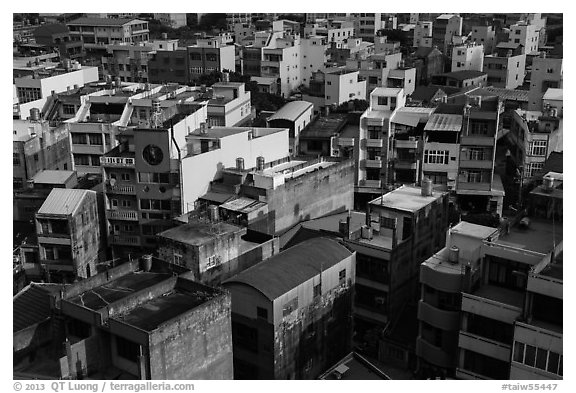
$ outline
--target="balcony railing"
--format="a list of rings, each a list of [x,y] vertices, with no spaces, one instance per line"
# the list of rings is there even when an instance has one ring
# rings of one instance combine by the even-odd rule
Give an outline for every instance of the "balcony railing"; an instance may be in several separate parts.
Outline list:
[[[421,337],[418,337],[416,341],[416,352],[417,356],[422,358],[426,360],[431,363],[435,364],[442,367],[454,367],[455,360],[455,356],[451,355],[444,351],[440,348],[433,345],[428,342]]]
[[[518,307],[482,297],[466,293],[463,293],[462,298],[462,311],[468,312],[507,323],[512,323],[521,315],[522,309]]]
[[[381,180],[360,180],[360,186],[365,187],[377,188],[381,188],[382,183]]]
[[[339,146],[346,147],[353,147],[355,143],[355,138],[338,138],[337,142]]]
[[[369,159],[365,159],[364,162],[364,166],[367,168],[382,168],[383,165],[381,160],[375,159],[373,160]]]
[[[130,185],[114,185],[116,186],[107,185],[106,190],[107,192],[117,194],[126,194],[130,195],[135,194],[135,191],[134,186]]]
[[[138,221],[138,213],[137,211],[129,210],[107,210],[107,213],[108,219],[126,220],[131,221]]]
[[[366,138],[366,147],[373,148],[382,148],[383,146],[383,140],[381,139],[372,139],[368,138],[367,140]]]
[[[498,359],[505,362],[509,361],[511,352],[511,346],[506,344],[467,332],[460,331],[458,348],[466,349],[493,358]]]
[[[460,167],[463,168],[485,169],[491,169],[493,165],[493,161],[491,159],[485,160],[473,160],[465,159],[465,158],[460,160]]]
[[[413,170],[417,169],[417,163],[412,160],[397,160],[396,162],[395,160],[394,168],[397,169]]]
[[[109,239],[109,240],[111,244],[124,245],[130,245],[139,246],[141,242],[140,241],[140,237],[136,236],[118,235],[111,235]]]

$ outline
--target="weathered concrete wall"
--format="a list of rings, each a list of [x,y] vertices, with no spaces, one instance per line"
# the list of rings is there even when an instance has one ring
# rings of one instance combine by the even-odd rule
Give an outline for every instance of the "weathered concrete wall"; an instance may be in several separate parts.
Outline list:
[[[40,346],[52,340],[52,335],[51,322],[48,320],[28,327],[13,334],[13,352],[16,357],[23,356]]]
[[[67,356],[60,358],[60,366],[62,378],[67,378],[76,379],[85,376],[92,372],[96,371],[100,368],[103,358],[104,347],[100,341],[98,336],[92,336],[83,340],[71,345],[65,343]]]
[[[302,221],[317,218],[334,212],[345,211],[353,208],[354,194],[354,160],[347,160],[305,175],[290,181],[274,189],[266,190],[266,199],[269,211],[268,215],[250,223],[249,228],[271,234],[277,234],[293,226]],[[262,190],[251,187],[243,187],[243,192],[249,197],[257,199],[263,194]]]
[[[231,299],[229,294],[222,294],[198,307],[178,320],[155,331],[150,337],[149,343],[150,363],[150,373],[151,379],[211,379],[222,380],[233,379],[232,337],[231,326]]]

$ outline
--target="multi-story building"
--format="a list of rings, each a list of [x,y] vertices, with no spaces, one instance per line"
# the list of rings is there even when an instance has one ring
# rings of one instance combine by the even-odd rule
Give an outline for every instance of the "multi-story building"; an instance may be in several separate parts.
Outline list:
[[[326,38],[327,43],[337,42],[341,43],[354,36],[354,23],[350,21],[340,20],[334,20],[330,21],[326,20],[320,22],[308,24],[304,27],[304,37],[313,36],[321,36]]]
[[[486,85],[487,81],[487,74],[482,71],[476,71],[463,70],[457,71],[434,75],[432,78],[431,84],[441,86],[454,87],[459,89],[470,88],[476,86],[482,87]]]
[[[491,26],[473,26],[472,28],[470,41],[480,45],[484,45],[484,54],[488,55],[492,54],[495,48],[495,32],[494,27],[490,25]]]
[[[98,222],[98,210],[96,192],[88,190],[59,188],[54,188],[36,214],[35,219],[40,257],[39,263],[45,271],[50,281],[61,282],[70,282],[77,278],[87,278],[97,273],[97,265],[100,260],[102,244]]]
[[[272,37],[262,49],[261,54],[261,59],[260,76],[265,77],[273,77],[277,78],[280,88],[280,92],[283,97],[289,97],[292,91],[302,83],[302,72],[300,65],[303,59],[300,59],[301,55],[301,43],[300,36],[282,31],[273,33]]]
[[[424,150],[425,141],[424,134],[424,128],[435,109],[422,107],[402,107],[397,109],[390,119],[390,134],[392,139],[392,149],[390,157],[392,161],[389,174],[388,183],[393,184],[403,183],[406,184],[418,184],[422,181]]]
[[[70,32],[70,36],[73,41],[83,41],[85,49],[95,49],[104,45],[123,43],[130,43],[145,42],[149,40],[149,35],[148,22],[136,19],[87,18],[80,18],[66,23]]]
[[[267,124],[267,127],[276,128],[287,128],[289,131],[289,151],[290,155],[298,155],[299,141],[300,132],[306,128],[312,121],[314,106],[312,103],[305,101],[290,101],[266,120]]]
[[[191,271],[188,275],[196,281],[209,285],[220,285],[223,281],[248,268],[278,253],[279,249],[278,238],[261,234],[256,234],[246,228],[220,221],[219,217],[214,216],[206,220],[196,219],[162,232],[158,234],[158,257],[175,265],[182,266]]]
[[[53,48],[57,48],[59,54],[62,59],[66,58],[74,60],[81,60],[84,55],[84,52],[82,42],[73,42],[71,39],[68,28],[66,25],[58,23],[51,24],[47,23],[42,25],[34,30],[34,37],[37,44]]]
[[[445,247],[421,264],[419,281],[421,285],[420,298],[418,305],[418,319],[419,323],[418,336],[416,342],[416,353],[418,360],[417,370],[420,376],[427,377],[454,376],[458,361],[458,342],[460,333],[462,292],[469,292],[478,280],[482,257],[482,243],[498,230],[495,228],[487,227],[462,221],[448,230]]]
[[[522,50],[519,44],[500,43],[496,46],[495,53],[484,57],[484,62],[483,71],[488,74],[487,83],[495,88],[503,88],[513,90],[523,85],[525,76],[526,60],[526,55],[522,53]]]
[[[345,66],[348,59],[365,60],[370,55],[374,53],[374,43],[362,41],[362,38],[351,37],[340,43],[338,42],[330,43],[330,47],[326,50],[327,62],[333,66]]]
[[[466,98],[466,103],[462,109],[463,116],[462,121],[462,131],[459,140],[458,176],[456,182],[456,192],[461,209],[471,211],[492,212],[502,215],[504,192],[503,186],[499,176],[495,172],[496,143],[502,126],[501,116],[504,110],[502,101],[496,97],[481,97],[477,96]]]
[[[531,24],[521,23],[510,25],[509,41],[507,42],[522,45],[522,49],[524,54],[529,54],[538,51],[539,43],[539,32],[541,27],[537,25]]]
[[[376,53],[369,56],[364,60],[349,59],[346,63],[348,68],[358,70],[361,77],[365,79],[367,84],[366,89],[366,97],[368,97],[373,90],[379,87],[400,88],[404,89],[406,95],[410,94],[414,91],[416,84],[416,69],[412,67],[407,67],[401,59],[401,53],[397,50],[388,52]]]
[[[538,57],[533,59],[530,82],[528,109],[541,111],[545,108],[542,107],[542,98],[544,94],[550,88],[563,88],[563,62],[562,58],[547,58],[545,54],[542,54]]]
[[[83,281],[67,286],[53,302],[57,306],[52,310],[53,340],[61,348],[52,352],[52,358],[56,353],[57,375],[51,378],[74,379],[114,377],[120,379],[152,380],[181,379],[232,379],[232,338],[230,312],[230,295],[220,290],[203,285],[190,279],[185,270],[148,256],[140,260],[132,260]]]
[[[357,70],[352,70],[344,68],[339,68],[337,69],[326,69],[324,74],[325,82],[325,95],[324,106],[329,106],[333,105],[337,106],[351,100],[364,100],[366,97],[366,89],[367,81],[360,76],[360,72]]]
[[[148,62],[153,55],[153,51],[169,51],[177,49],[178,40],[158,40],[145,43],[134,44],[124,43],[106,46],[106,55],[102,57],[103,72],[104,76],[108,75],[115,79],[119,77],[122,82],[138,82],[145,83],[149,81],[148,70],[149,67]]]
[[[69,59],[61,64],[49,64],[37,65],[33,64],[25,65],[15,65],[14,70],[14,81],[20,105],[26,103],[33,101],[42,100],[37,107],[42,107],[46,100],[53,92],[57,93],[71,89],[77,86],[81,86],[98,80],[98,69],[95,67],[85,67],[76,62],[72,62]]]
[[[300,40],[301,51],[300,52],[300,60],[301,78],[302,82],[305,86],[309,86],[309,84],[312,79],[313,73],[324,69],[328,58],[326,52],[328,48],[327,38],[319,35],[314,36],[310,35]]]
[[[352,350],[352,290],[355,279],[356,254],[334,240],[320,238],[301,243],[262,262],[224,282],[224,286],[232,295],[232,335],[234,354],[234,379],[315,379]]]
[[[226,43],[221,37],[211,37],[207,38],[198,39],[196,45],[187,47],[188,57],[189,81],[197,81],[201,75],[216,72],[235,71],[236,67],[235,62],[235,47]]]
[[[483,71],[484,53],[484,46],[475,44],[466,44],[452,47],[452,58],[451,71],[471,70],[474,71]]]
[[[29,120],[13,120],[13,190],[16,191],[27,187],[27,182],[32,179],[39,172],[43,170],[71,170],[73,166],[71,156],[68,131],[63,127],[50,127],[49,122],[40,119],[37,111],[33,113],[39,117]]]
[[[163,24],[173,28],[178,28],[182,27],[187,26],[187,22],[186,13],[154,13],[154,19],[161,22]]]
[[[358,131],[358,127],[353,125],[347,114],[337,113],[330,113],[326,115],[321,115],[315,119],[307,128],[300,133],[300,145],[299,150],[300,154],[312,156],[313,155],[318,155],[326,157],[331,156],[338,157],[351,158],[354,154],[353,150],[355,146],[339,146],[339,142],[340,138],[353,138]]]
[[[208,117],[207,122],[209,126],[218,126],[231,127],[240,126],[247,121],[251,119],[252,112],[251,103],[251,93],[246,91],[244,83],[234,82],[229,82],[229,78],[228,73],[224,73],[224,81],[216,83],[212,85],[212,97],[208,102]]]
[[[508,140],[512,142],[510,150],[512,158],[521,171],[521,183],[528,183],[539,175],[544,167],[545,162],[552,152],[559,152],[563,151],[563,129],[562,125],[563,121],[563,116],[561,110],[551,106],[542,111],[529,111],[517,109],[513,114],[511,130],[508,136]]]
[[[463,18],[455,14],[442,14],[434,20],[432,28],[432,44],[442,51],[442,53],[447,54],[447,52],[454,36],[462,36],[462,26]]]
[[[419,48],[420,47],[432,47],[432,30],[433,22],[429,21],[418,21],[415,26],[414,30],[413,47]]]
[[[191,75],[189,65],[190,59],[187,48],[177,48],[170,50],[158,50],[154,53],[152,53],[148,60],[148,78],[150,83],[170,83],[187,84],[191,82]]]
[[[395,88],[386,88],[380,87],[370,92],[370,106],[361,116],[360,120],[359,145],[358,154],[355,158],[357,166],[357,173],[355,181],[355,192],[366,195],[369,201],[376,195],[381,194],[388,178],[389,167],[388,162],[391,156],[390,127],[390,120],[397,108],[405,106],[406,98],[403,89]]]
[[[382,17],[381,13],[361,13],[357,14],[354,14],[355,37],[358,37],[365,41],[373,42],[378,31],[383,28]]]
[[[406,65],[416,68],[416,86],[427,85],[430,83],[432,76],[442,73],[444,70],[444,61],[445,63],[444,55],[436,47],[419,47],[412,56],[409,57]]]
[[[234,43],[240,45],[244,39],[248,37],[252,36],[256,33],[255,26],[250,22],[246,22],[242,23],[235,23],[233,28],[234,36]]]

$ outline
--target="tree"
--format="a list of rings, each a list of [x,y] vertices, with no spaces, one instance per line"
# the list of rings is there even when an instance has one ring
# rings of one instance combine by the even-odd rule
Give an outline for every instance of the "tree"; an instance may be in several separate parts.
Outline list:
[[[204,15],[203,15],[200,21],[199,26],[201,30],[209,31],[214,29],[218,30],[222,30],[227,28],[226,13],[209,13]]]

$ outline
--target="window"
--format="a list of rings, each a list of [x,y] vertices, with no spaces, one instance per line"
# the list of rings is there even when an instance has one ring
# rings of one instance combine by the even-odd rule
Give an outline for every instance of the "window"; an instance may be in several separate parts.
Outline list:
[[[530,143],[530,155],[537,156],[546,156],[547,145],[547,141],[545,140],[535,140]]]
[[[378,98],[378,105],[388,105],[388,97],[384,97],[380,96],[376,98]]]
[[[544,162],[534,162],[527,164],[525,167],[524,176],[528,178],[535,176],[538,172],[542,170],[544,166]]]
[[[344,269],[339,272],[339,279],[340,283],[343,283],[345,281],[346,277],[346,270]]]
[[[122,207],[127,208],[131,208],[132,206],[132,201],[128,200],[121,200],[121,203]]]
[[[525,361],[524,363],[529,366],[534,367],[535,363],[536,349],[535,347],[530,345],[526,345],[525,354]]]
[[[89,134],[89,141],[90,145],[102,145],[102,140],[103,142],[102,135],[103,134]]]
[[[473,135],[488,135],[488,124],[485,122],[475,122],[477,121],[470,123],[470,134]]]
[[[322,291],[321,290],[321,282],[313,287],[313,298],[317,298],[321,296]]]
[[[286,303],[283,307],[283,315],[285,318],[288,314],[289,315],[298,308],[298,298],[296,297]]]
[[[86,134],[80,133],[72,133],[72,143],[75,144],[87,144],[86,138]]]
[[[221,257],[217,255],[213,255],[208,258],[207,267],[207,268],[211,268],[216,266],[220,264],[221,262]]]
[[[448,164],[449,158],[449,151],[425,150],[424,159],[424,163],[433,164]]]
[[[20,157],[19,153],[13,153],[13,165],[15,166],[19,166],[21,164]]]
[[[516,341],[514,347],[514,349],[513,360],[520,363],[523,363],[524,359],[524,351],[525,345],[522,343]]]
[[[260,307],[257,307],[257,318],[267,320],[268,318],[268,310],[264,308]]]
[[[90,155],[76,154],[75,153],[74,158],[75,165],[83,165],[87,166],[90,165]]]
[[[22,178],[17,177],[13,177],[13,189],[19,189],[23,188],[24,183]]]
[[[121,179],[124,181],[130,181],[130,174],[128,173],[121,173]]]
[[[66,115],[73,115],[76,113],[76,109],[74,105],[70,104],[63,104],[62,106],[63,114]]]

